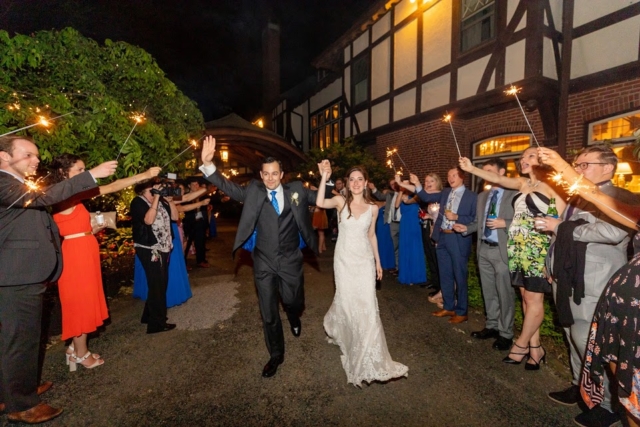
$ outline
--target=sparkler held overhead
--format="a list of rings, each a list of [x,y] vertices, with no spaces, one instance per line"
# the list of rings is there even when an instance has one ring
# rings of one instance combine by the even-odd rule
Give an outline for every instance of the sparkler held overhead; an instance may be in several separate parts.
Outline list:
[[[391,149],[390,150],[387,146],[386,152],[387,158],[392,159],[392,156],[395,154],[401,162],[405,168],[409,171],[409,168],[400,155],[397,148]],[[392,166],[393,166],[395,172],[398,173],[392,160],[391,161],[391,165],[389,165],[389,162],[387,162],[387,165]],[[402,169],[399,170],[402,172]]]
[[[57,116],[53,118],[49,119],[41,115],[37,117],[39,117],[37,122],[31,125],[25,126],[15,130],[0,135],[0,137],[5,136],[11,135],[23,130],[28,129],[39,125],[46,128],[50,126],[52,121],[57,120],[57,119],[74,113],[75,112],[70,112],[65,114]]]
[[[537,139],[530,123],[528,119],[521,103],[519,99],[518,94],[522,89],[510,84],[510,88],[503,93],[511,96],[515,96],[515,98],[521,111],[528,126],[530,130],[537,147],[540,148],[540,145]]]
[[[458,142],[452,124],[451,119],[452,121],[452,116],[447,112],[445,116],[443,117],[443,121],[449,123],[450,127],[455,143],[457,150],[459,154],[459,157],[462,157]]]

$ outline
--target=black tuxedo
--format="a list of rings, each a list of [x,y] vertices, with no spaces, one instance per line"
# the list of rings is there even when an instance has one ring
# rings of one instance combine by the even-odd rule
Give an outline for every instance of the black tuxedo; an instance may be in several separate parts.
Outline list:
[[[284,339],[278,304],[279,295],[290,322],[296,322],[304,308],[303,265],[303,256],[299,246],[301,236],[309,248],[317,252],[316,234],[312,229],[309,207],[316,205],[316,192],[308,190],[298,181],[282,185],[285,206],[280,206],[281,214],[277,214],[269,198],[264,182],[253,180],[244,188],[226,179],[220,172],[216,172],[206,178],[231,198],[244,204],[233,248],[233,254],[239,248],[252,236],[254,228],[257,232],[255,248],[253,252],[254,266],[254,278],[258,293],[266,343],[271,357],[284,355]]]
[[[28,194],[11,208],[6,209],[27,191],[27,187],[12,175],[0,171],[0,359],[0,402],[4,402],[8,412],[23,411],[37,405],[39,401],[36,391],[38,382],[38,367],[42,305],[42,294],[45,289],[45,283],[57,280],[62,270],[62,260],[58,228],[45,208],[58,203],[78,193],[96,187],[95,179],[87,172],[47,188],[44,195],[36,192]],[[26,201],[31,201],[27,208],[23,208]]]

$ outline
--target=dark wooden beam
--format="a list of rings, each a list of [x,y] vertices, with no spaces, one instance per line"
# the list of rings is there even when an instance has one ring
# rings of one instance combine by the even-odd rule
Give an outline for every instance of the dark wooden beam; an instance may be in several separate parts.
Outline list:
[[[520,4],[525,3],[527,8],[527,16],[525,62],[525,78],[529,78],[542,75],[543,51],[543,39],[544,15],[543,2],[539,1],[521,0]]]
[[[614,24],[621,22],[635,16],[640,15],[640,3],[635,3],[589,22],[573,29],[572,36],[575,39],[602,29]]]

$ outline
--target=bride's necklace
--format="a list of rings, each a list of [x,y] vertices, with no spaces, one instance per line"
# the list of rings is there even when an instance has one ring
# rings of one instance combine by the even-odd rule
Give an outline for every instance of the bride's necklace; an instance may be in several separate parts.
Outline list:
[[[531,179],[528,179],[527,182],[528,186],[532,188],[536,188],[540,183],[540,181],[538,181],[534,184],[532,184]]]

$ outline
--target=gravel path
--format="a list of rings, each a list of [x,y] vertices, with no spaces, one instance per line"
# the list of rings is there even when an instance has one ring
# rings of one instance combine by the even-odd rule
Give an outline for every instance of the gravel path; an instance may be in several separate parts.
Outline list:
[[[397,285],[393,277],[385,277],[378,295],[381,316],[392,357],[409,367],[409,376],[386,384],[375,383],[360,390],[348,384],[340,362],[340,348],[326,343],[322,320],[333,298],[332,252],[308,258],[305,265],[306,310],[302,319],[303,329],[301,338],[295,338],[286,329],[286,359],[275,377],[263,380],[260,374],[267,357],[249,258],[242,256],[232,261],[230,252],[235,232],[233,224],[221,223],[217,239],[208,242],[210,269],[194,269],[191,274],[194,297],[183,305],[170,310],[170,319],[178,323],[178,330],[149,336],[139,321],[143,303],[124,295],[110,302],[111,323],[102,334],[90,341],[91,349],[103,355],[107,363],[100,368],[69,373],[64,363],[64,346],[59,342],[47,351],[43,372],[43,379],[54,381],[54,387],[42,397],[49,403],[66,411],[48,425],[55,426],[450,426],[569,426],[579,409],[556,405],[545,396],[547,392],[565,387],[567,382],[546,365],[538,372],[526,372],[522,366],[510,366],[499,362],[505,354],[491,349],[491,343],[471,339],[469,333],[481,327],[483,321],[481,313],[470,313],[470,322],[453,327],[444,320],[429,315],[436,308],[426,301],[427,289]],[[0,424],[6,423],[6,417],[0,417]]]

